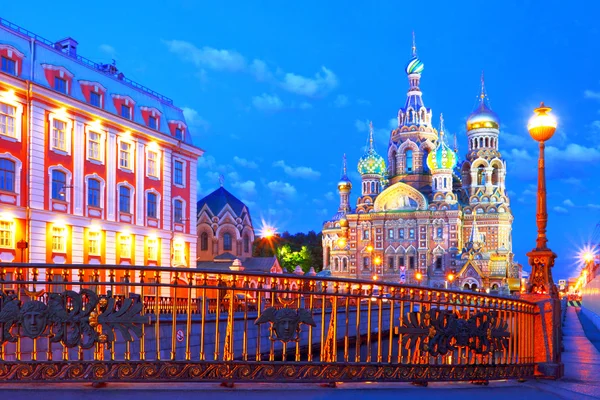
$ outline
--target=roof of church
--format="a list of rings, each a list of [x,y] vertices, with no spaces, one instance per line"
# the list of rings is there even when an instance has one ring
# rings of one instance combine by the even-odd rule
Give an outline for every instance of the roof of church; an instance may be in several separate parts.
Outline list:
[[[227,204],[231,207],[235,214],[239,216],[241,215],[242,211],[246,205],[222,186],[198,201],[197,206],[198,213],[204,205],[208,206],[214,215],[217,215]]]
[[[215,257],[214,258],[215,261],[234,261],[237,257],[233,255],[233,254],[229,252],[225,252],[225,253],[218,255]]]
[[[245,271],[254,272],[270,272],[271,269],[277,261],[275,256],[270,257],[253,257],[247,258],[242,261],[242,265]],[[216,271],[230,271],[231,263],[227,263],[216,261],[197,261],[196,267],[202,269],[213,269]],[[224,254],[230,254],[229,252]]]

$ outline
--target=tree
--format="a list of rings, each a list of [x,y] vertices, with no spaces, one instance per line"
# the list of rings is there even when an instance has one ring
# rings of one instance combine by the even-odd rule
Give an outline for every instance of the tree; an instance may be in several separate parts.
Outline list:
[[[305,234],[301,232],[293,235],[286,231],[278,235],[274,236],[268,239],[260,238],[255,241],[253,251],[253,256],[258,257],[264,257],[277,256],[280,266],[291,273],[295,270],[296,265],[300,265],[303,271],[308,272],[312,266],[318,273],[322,268],[323,262],[322,239],[322,234],[311,231]]]

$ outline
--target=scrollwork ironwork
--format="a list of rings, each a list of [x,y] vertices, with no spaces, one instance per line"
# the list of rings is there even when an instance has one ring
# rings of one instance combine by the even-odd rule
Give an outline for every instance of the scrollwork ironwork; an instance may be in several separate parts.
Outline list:
[[[261,315],[255,320],[254,324],[259,325],[267,322],[271,322],[271,331],[270,338],[272,341],[279,340],[283,342],[295,341],[299,340],[301,328],[300,327],[302,323],[315,327],[316,325],[313,319],[310,311],[302,308],[298,309],[283,308],[278,310],[272,306],[263,311]]]

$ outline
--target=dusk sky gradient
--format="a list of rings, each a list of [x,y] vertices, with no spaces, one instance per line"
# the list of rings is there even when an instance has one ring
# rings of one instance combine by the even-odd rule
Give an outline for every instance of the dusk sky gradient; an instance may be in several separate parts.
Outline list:
[[[492,109],[501,117],[500,150],[507,163],[507,182],[514,216],[513,251],[528,271],[526,254],[535,244],[535,206],[537,146],[526,131],[526,122],[541,100],[553,108],[560,125],[554,137],[547,143],[549,246],[559,255],[554,270],[555,279],[576,275],[577,253],[589,241],[600,216],[598,165],[600,158],[600,32],[597,21],[600,3],[587,1],[483,1],[355,2],[329,1],[173,1],[87,2],[62,0],[50,7],[46,1],[10,2],[3,4],[1,17],[53,41],[69,36],[79,41],[78,53],[97,62],[115,61],[125,76],[169,97],[184,111],[196,144],[207,152],[200,162],[198,183],[201,196],[219,187],[218,175],[225,175],[225,187],[248,204],[256,229],[263,218],[276,226],[279,231],[320,231],[323,221],[332,217],[340,203],[335,186],[341,175],[342,154],[347,153],[354,205],[361,179],[355,167],[366,145],[368,120],[374,121],[377,151],[385,157],[391,124],[405,100],[408,84],[404,68],[410,57],[411,31],[415,30],[418,54],[425,66],[421,81],[424,103],[432,109],[437,128],[443,112],[447,135],[457,134],[461,161],[466,154],[465,120],[475,106],[483,69]]]

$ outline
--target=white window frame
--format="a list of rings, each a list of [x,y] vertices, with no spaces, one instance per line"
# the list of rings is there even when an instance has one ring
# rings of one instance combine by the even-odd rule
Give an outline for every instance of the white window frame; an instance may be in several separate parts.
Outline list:
[[[119,213],[124,213],[129,215],[133,215],[134,213],[135,195],[135,187],[126,181],[122,182],[117,183],[117,191],[116,195],[117,205],[117,209]],[[124,186],[130,189],[130,202],[129,200],[130,206],[129,204],[130,209],[129,213],[126,213],[120,210],[120,186]]]
[[[172,211],[172,218],[173,224],[185,225],[186,219],[187,202],[181,196],[177,196],[173,198],[172,199],[171,209]],[[174,204],[175,206],[175,201],[181,201],[182,203],[182,222],[175,222],[175,209]]]
[[[73,121],[69,118],[59,116],[53,113],[50,113],[49,118],[49,128],[48,137],[49,149],[54,152],[58,154],[65,155],[71,155],[71,146],[73,127]],[[65,135],[65,150],[56,148],[54,147],[52,142],[54,125],[55,120],[60,121],[66,124]]]
[[[160,126],[162,113],[157,109],[152,107],[141,106],[140,109],[142,112],[146,112],[148,113],[148,117],[147,121],[143,121],[146,122],[147,127],[153,130],[160,130]],[[150,126],[150,116],[155,118],[156,122],[156,126]]]
[[[149,148],[148,146],[145,146],[145,159],[146,163],[145,167],[146,171],[146,177],[157,180],[160,179],[161,167],[162,156],[162,152],[158,149]],[[156,155],[155,162],[155,174],[150,174],[150,153],[154,153]]]
[[[173,263],[172,261],[173,266],[184,266],[188,264],[186,264],[185,251],[185,242],[180,240],[176,240],[174,241],[173,242]]]
[[[100,231],[88,231],[88,242],[87,246],[88,250],[88,255],[91,256],[101,256],[102,235]],[[92,252],[92,242],[97,242],[96,245],[96,252]]]
[[[7,44],[0,44],[0,50],[6,50],[8,58],[14,61],[15,63],[15,75],[13,75],[19,77],[19,66],[22,61],[24,57],[24,54],[22,53],[14,47]]]
[[[67,253],[67,228],[64,226],[59,226],[53,225],[51,229],[52,229],[51,235],[52,239],[51,243],[53,244],[51,249],[52,253],[65,254]],[[55,248],[55,238],[59,238],[60,242],[56,242],[62,247],[59,249]],[[61,234],[56,236],[56,230],[62,230]]]
[[[48,196],[49,200],[49,210],[53,210],[52,203],[54,201],[58,201],[67,204],[67,213],[70,213],[71,205],[70,201],[65,188],[65,200],[63,201],[52,199],[51,192],[52,177],[52,173],[54,170],[58,170],[66,174],[66,179],[65,186],[73,186],[72,181],[72,175],[71,171],[70,171],[60,164],[58,165],[53,165],[48,168],[48,175],[49,189],[50,195]],[[69,190],[73,190],[73,188],[69,188]]]
[[[11,99],[6,95],[2,95],[0,98],[0,102],[15,108],[14,123],[14,136],[12,136],[0,133],[0,138],[8,141],[17,142],[21,142],[22,134],[22,125],[23,105],[13,99]]]
[[[0,230],[0,232],[8,232],[6,239],[10,242],[6,244],[1,243],[4,242],[1,240],[3,235],[0,234],[0,248],[5,249],[15,249],[15,237],[16,225],[14,220],[0,220],[0,224],[8,224],[8,229]]]
[[[120,234],[119,237],[119,247],[118,252],[120,260],[121,259],[127,259],[131,260],[132,248],[132,236],[129,234]],[[128,254],[127,256],[123,256],[123,245],[126,243],[128,247]],[[127,238],[126,242],[123,238]]]
[[[16,204],[20,206],[21,184],[22,161],[11,154],[11,153],[6,152],[4,153],[0,153],[0,159],[7,159],[15,163],[15,189],[13,193],[16,195]]]
[[[157,262],[158,260],[158,238],[147,238],[146,245],[146,255],[147,261],[152,261]],[[150,253],[150,249],[154,249],[153,250],[152,254]]]
[[[151,218],[158,221],[159,226],[160,226],[161,214],[162,209],[161,206],[161,195],[157,190],[153,189],[148,189],[144,191],[144,208],[143,206],[144,212],[144,217],[147,225],[147,223],[148,219]],[[148,194],[151,193],[155,194],[157,199],[157,203],[156,207],[157,207],[156,213],[157,215],[156,217],[148,217],[148,209],[147,205],[148,199]]]
[[[102,216],[104,216],[104,197],[106,184],[104,179],[95,173],[93,174],[86,175],[84,179],[85,183],[85,192],[84,192],[86,208],[89,216],[89,210],[87,208],[91,206],[88,203],[88,197],[89,179],[94,179],[100,182],[100,198],[99,207],[102,211]],[[95,206],[91,207],[99,208]]]
[[[121,108],[116,109],[118,108],[115,107],[116,114],[120,117],[125,119],[129,121],[134,121],[134,111],[136,102],[130,97],[126,95],[113,94],[111,95],[113,99],[124,100],[123,104],[129,107],[130,109],[130,114],[129,118],[123,117],[121,114]]]
[[[185,188],[186,186],[186,178],[187,161],[181,158],[174,157],[173,160],[173,164],[172,168],[173,174],[172,181],[174,186],[181,188]],[[175,162],[181,162],[182,164],[182,184],[175,183]]]
[[[117,165],[120,170],[131,173],[135,171],[134,164],[135,166],[135,145],[134,141],[126,139],[119,137],[117,140]],[[121,151],[121,143],[126,143],[130,145],[129,167],[121,167],[121,159],[120,155]]]
[[[85,153],[86,160],[96,164],[104,165],[105,161],[106,145],[106,131],[99,129],[94,128],[86,124],[85,129],[86,140]],[[90,137],[92,133],[99,134],[99,157],[98,159],[90,157],[89,150],[90,146],[89,145],[91,139]]]

